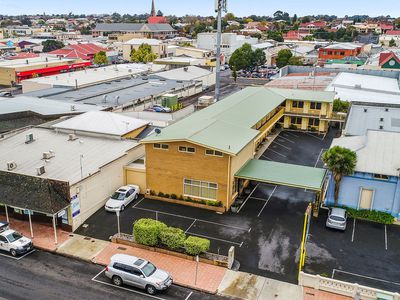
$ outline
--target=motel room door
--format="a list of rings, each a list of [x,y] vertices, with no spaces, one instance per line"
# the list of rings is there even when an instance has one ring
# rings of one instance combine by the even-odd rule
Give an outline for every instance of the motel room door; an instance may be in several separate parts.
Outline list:
[[[367,189],[361,188],[360,194],[359,209],[364,209],[368,210],[372,208],[372,203],[374,191],[371,189]]]

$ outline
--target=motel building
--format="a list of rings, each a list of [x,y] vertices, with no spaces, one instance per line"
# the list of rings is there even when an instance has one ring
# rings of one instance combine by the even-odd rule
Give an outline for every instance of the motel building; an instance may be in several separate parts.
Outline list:
[[[327,170],[254,159],[258,150],[267,139],[272,130],[276,127],[297,130],[317,132],[323,135],[327,132],[330,122],[334,121],[332,111],[335,92],[329,92],[282,89],[262,87],[248,87],[163,129],[158,130],[141,141],[145,146],[145,169],[137,176],[145,176],[146,190],[150,197],[165,194],[181,199],[217,201],[225,212],[248,183],[252,180],[296,187],[316,191],[318,200],[323,196]],[[132,169],[131,178],[137,177]]]

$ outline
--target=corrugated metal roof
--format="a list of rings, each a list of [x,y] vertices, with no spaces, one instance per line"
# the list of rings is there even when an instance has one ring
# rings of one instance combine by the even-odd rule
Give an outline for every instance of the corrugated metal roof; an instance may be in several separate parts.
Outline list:
[[[71,141],[68,140],[68,134],[61,133],[51,129],[37,128],[31,128],[0,140],[0,170],[7,170],[7,162],[13,161],[18,165],[12,172],[33,176],[37,176],[36,168],[44,165],[46,172],[40,177],[55,179],[69,182],[71,185],[99,171],[101,167],[124,155],[130,150],[138,146],[137,142],[130,140],[124,140],[113,138],[98,137],[78,134],[78,139]],[[51,149],[56,155],[47,162],[41,158],[44,152],[49,152]],[[34,142],[27,144],[25,142],[28,133],[33,133]],[[82,156],[82,170],[83,176],[81,176],[81,154]]]
[[[53,125],[54,128],[76,131],[88,132],[105,134],[109,135],[122,136],[130,132],[149,124],[149,122],[116,113],[99,111],[92,111],[77,116]]]
[[[345,137],[338,138],[333,140],[331,147],[336,146],[344,147],[352,150],[357,153],[357,160],[356,171],[361,172],[386,175],[391,176],[399,176],[400,160],[399,150],[400,148],[400,133],[396,132],[379,131],[369,130],[365,136]]]
[[[327,170],[323,169],[297,165],[281,163],[272,161],[259,160],[255,159],[250,159],[235,175],[235,177],[280,185],[290,186],[300,188],[318,191],[321,190]]]
[[[333,102],[334,93],[295,90],[273,89],[262,87],[248,87],[182,120],[163,129],[160,134],[148,136],[142,142],[172,141],[184,140],[195,143],[200,143],[198,137],[200,136],[202,145],[217,149],[221,151],[235,155],[242,150],[244,146],[257,136],[258,131],[251,128],[265,116],[276,108],[287,99],[297,99],[323,101]]]

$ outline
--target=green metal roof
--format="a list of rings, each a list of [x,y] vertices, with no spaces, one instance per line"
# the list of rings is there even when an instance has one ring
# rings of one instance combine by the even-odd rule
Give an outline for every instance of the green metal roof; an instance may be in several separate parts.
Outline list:
[[[226,153],[234,155],[238,153],[260,133],[256,130],[251,128],[266,115],[272,111],[287,99],[311,100],[323,102],[333,101],[335,92],[321,92],[294,90],[276,89],[261,87],[248,87],[240,91],[227,97],[222,100],[179,121],[167,127],[162,129],[160,134],[152,134],[141,141],[144,143],[185,141],[203,145],[203,146],[219,150]]]
[[[250,159],[235,175],[235,177],[269,183],[307,189],[316,191],[320,191],[323,185],[324,179],[327,171],[324,169],[310,167],[262,160]]]

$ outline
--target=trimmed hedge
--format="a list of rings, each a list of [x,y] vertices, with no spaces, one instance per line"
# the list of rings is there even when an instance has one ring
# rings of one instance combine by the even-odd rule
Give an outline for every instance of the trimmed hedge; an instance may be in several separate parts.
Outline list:
[[[167,225],[161,222],[157,221],[153,219],[140,219],[134,223],[133,229],[133,233],[135,240],[137,243],[149,246],[157,246],[159,237],[161,231],[164,231],[167,227]]]
[[[391,214],[384,212],[373,210],[363,210],[365,209],[359,210],[344,206],[337,206],[344,209],[346,209],[347,212],[349,217],[356,219],[363,219],[379,223],[386,224],[393,224],[394,220],[394,218]]]
[[[203,238],[193,236],[189,236],[184,243],[184,248],[187,253],[191,255],[198,255],[202,253],[204,253],[208,251],[210,247],[210,240]]]
[[[170,227],[168,227],[162,230],[161,229],[159,236],[161,243],[171,249],[176,249],[183,248],[186,237],[184,231],[178,228]]]

